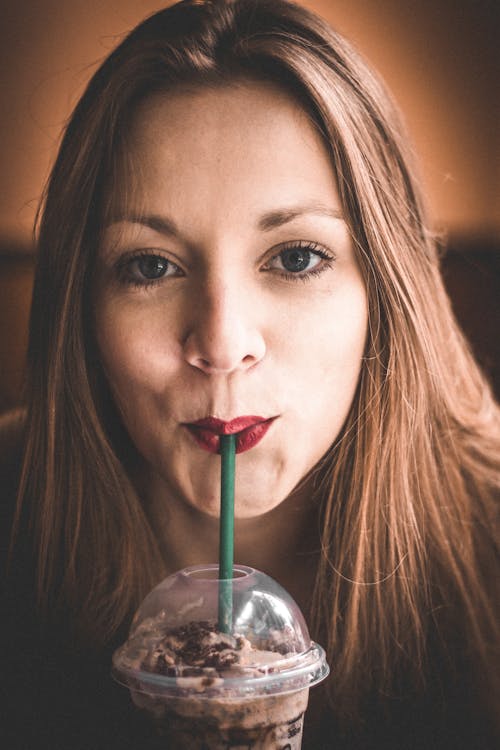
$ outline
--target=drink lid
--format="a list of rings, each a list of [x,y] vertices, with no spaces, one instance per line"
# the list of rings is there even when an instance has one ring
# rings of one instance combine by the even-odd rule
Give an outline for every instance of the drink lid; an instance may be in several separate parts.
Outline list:
[[[219,697],[238,699],[293,692],[316,684],[327,676],[329,670],[323,649],[311,640],[303,615],[294,600],[278,583],[264,573],[243,565],[235,565],[233,578],[230,582],[232,591],[232,629],[229,634],[220,632],[217,626],[218,603],[220,588],[217,564],[186,568],[167,578],[151,591],[139,608],[133,620],[128,640],[113,656],[113,677],[134,691],[159,696],[195,696],[199,699]]]

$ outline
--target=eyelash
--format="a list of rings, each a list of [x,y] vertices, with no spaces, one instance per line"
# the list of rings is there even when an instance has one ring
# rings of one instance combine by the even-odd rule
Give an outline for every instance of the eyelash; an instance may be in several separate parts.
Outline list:
[[[284,270],[280,270],[279,275],[283,280],[296,282],[300,281],[305,282],[309,281],[312,277],[316,277],[320,275],[325,271],[333,267],[335,260],[335,255],[316,243],[311,241],[294,241],[284,244],[274,256],[268,262],[268,264],[287,251],[294,250],[303,250],[308,251],[319,258],[323,261],[311,269],[300,272],[292,272]],[[264,271],[272,271],[272,268],[264,268]]]
[[[153,249],[149,250],[143,250],[130,254],[125,255],[124,257],[120,258],[116,266],[118,279],[121,283],[142,289],[146,289],[157,285],[164,281],[165,275],[156,278],[148,279],[147,278],[139,279],[132,277],[132,264],[136,261],[143,259],[158,259],[176,268],[181,271],[179,266],[171,261],[162,254]]]
[[[301,250],[308,251],[323,261],[311,269],[300,272],[294,272],[278,269],[278,275],[286,281],[305,282],[331,268],[335,261],[335,255],[316,243],[309,241],[293,241],[284,244],[279,250],[267,263],[267,268],[263,267],[263,272],[270,272],[274,270],[269,264],[287,251],[294,250]],[[131,276],[131,267],[134,262],[141,259],[159,259],[181,271],[180,277],[184,275],[182,269],[163,255],[152,250],[143,250],[126,256],[120,259],[116,265],[119,282],[138,288],[147,289],[163,282],[165,275],[151,279],[136,279]],[[172,278],[180,278],[177,274]]]

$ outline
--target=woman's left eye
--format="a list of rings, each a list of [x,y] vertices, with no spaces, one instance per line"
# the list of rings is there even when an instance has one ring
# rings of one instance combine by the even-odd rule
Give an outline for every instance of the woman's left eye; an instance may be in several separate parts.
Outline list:
[[[287,246],[274,256],[266,264],[263,269],[264,271],[275,270],[282,273],[280,274],[286,278],[301,279],[306,279],[312,275],[318,275],[328,268],[332,266],[335,259],[333,255],[320,246],[315,243],[301,243]]]

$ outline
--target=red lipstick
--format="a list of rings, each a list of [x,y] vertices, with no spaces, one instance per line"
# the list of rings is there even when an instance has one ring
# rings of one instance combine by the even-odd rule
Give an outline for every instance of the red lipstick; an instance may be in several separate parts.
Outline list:
[[[187,428],[200,447],[212,453],[218,453],[220,448],[220,435],[236,434],[236,453],[242,453],[255,446],[265,435],[276,417],[267,418],[256,416],[240,416],[228,422],[211,416],[192,423],[184,423],[183,427]]]

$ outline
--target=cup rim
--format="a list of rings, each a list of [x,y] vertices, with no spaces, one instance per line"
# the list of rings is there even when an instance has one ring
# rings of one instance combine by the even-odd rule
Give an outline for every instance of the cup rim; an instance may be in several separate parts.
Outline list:
[[[219,565],[216,563],[209,563],[190,566],[182,569],[175,574],[187,578],[193,577],[200,581],[203,581],[212,584],[219,583],[223,581],[238,581],[243,580],[253,575],[258,572],[255,568],[241,564],[233,564],[233,579],[224,579],[216,578],[211,576],[206,578],[199,574],[205,572],[214,572],[219,569]],[[235,571],[240,575],[234,576],[234,575]]]
[[[267,670],[262,667],[248,667],[247,673],[242,667],[242,674],[235,676],[214,676],[212,671],[200,669],[200,674],[193,676],[185,676],[181,675],[171,676],[129,668],[119,663],[120,649],[113,655],[112,668],[112,677],[120,684],[139,692],[161,696],[184,697],[195,697],[199,699],[213,699],[219,695],[237,696],[245,695],[256,697],[260,695],[291,693],[314,686],[327,677],[330,671],[324,649],[318,644],[311,641],[310,647],[306,651],[296,655],[295,659],[283,660],[288,666],[278,672],[273,670],[279,662],[272,662]],[[207,677],[207,685],[199,685]],[[255,675],[256,671],[263,673]]]

